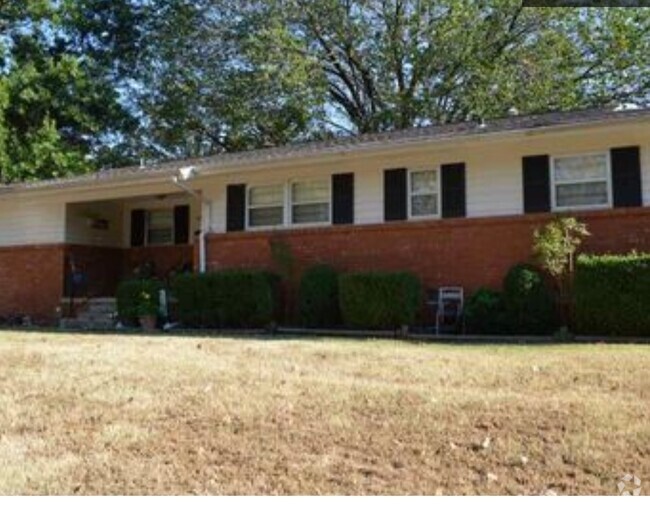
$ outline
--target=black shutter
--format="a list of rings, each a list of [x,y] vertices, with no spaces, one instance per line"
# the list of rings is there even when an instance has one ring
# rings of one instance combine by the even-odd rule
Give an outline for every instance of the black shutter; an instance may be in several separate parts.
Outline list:
[[[635,207],[643,205],[642,198],[640,156],[640,150],[638,146],[615,148],[611,150],[611,163],[613,195],[613,203],[614,207]]]
[[[550,200],[550,164],[548,155],[540,155],[536,156],[523,157],[523,181],[524,213],[536,213],[549,212],[551,207]]]
[[[186,244],[189,242],[190,230],[190,208],[187,204],[182,206],[176,206],[174,209],[174,244]]]
[[[457,163],[441,165],[442,208],[442,218],[462,217],[466,216],[466,190],[465,163]]]
[[[350,224],[354,223],[354,173],[347,173],[345,174],[336,174],[332,176],[332,218],[333,224]]]
[[[146,211],[141,209],[137,209],[131,211],[131,247],[139,247],[144,246],[145,242],[145,231]]]
[[[228,232],[237,231],[241,231],[245,229],[246,201],[246,185],[241,184],[239,185],[227,185],[227,206],[226,229]]]
[[[407,219],[407,169],[390,169],[384,171],[384,214],[385,221],[398,221]]]

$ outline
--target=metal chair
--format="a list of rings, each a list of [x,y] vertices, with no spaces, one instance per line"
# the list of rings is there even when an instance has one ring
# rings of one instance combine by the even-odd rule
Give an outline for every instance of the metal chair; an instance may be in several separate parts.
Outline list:
[[[464,295],[464,291],[462,287],[441,287],[436,290],[429,291],[427,305],[432,306],[435,312],[435,332],[438,336],[441,331],[450,331],[462,330],[463,321]]]

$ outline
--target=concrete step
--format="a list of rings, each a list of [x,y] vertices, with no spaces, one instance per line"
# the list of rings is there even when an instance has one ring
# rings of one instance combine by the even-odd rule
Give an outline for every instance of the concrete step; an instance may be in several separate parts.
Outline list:
[[[60,321],[60,328],[66,330],[115,330],[115,324],[113,321],[95,322],[88,322],[74,318],[65,318]]]

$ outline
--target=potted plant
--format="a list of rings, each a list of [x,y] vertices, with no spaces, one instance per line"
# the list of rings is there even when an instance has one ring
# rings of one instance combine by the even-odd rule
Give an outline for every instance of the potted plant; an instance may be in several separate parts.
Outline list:
[[[159,310],[158,300],[149,292],[144,290],[139,293],[137,308],[137,313],[140,325],[143,330],[149,332],[156,329],[157,318]]]

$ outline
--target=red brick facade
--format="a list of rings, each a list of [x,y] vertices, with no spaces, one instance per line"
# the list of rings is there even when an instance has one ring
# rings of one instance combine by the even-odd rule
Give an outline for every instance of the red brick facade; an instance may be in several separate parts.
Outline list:
[[[283,240],[291,247],[299,269],[317,263],[327,263],[343,271],[378,270],[409,270],[419,275],[426,286],[458,285],[470,292],[481,286],[499,287],[507,270],[516,263],[530,260],[533,230],[548,222],[553,216],[544,214],[524,216],[495,218],[470,218],[360,226],[329,227],[286,231],[213,234],[208,237],[208,268],[213,269],[236,267],[273,268],[270,240]],[[592,234],[583,247],[583,251],[603,253],[607,252],[622,253],[633,250],[650,251],[650,209],[620,209],[575,214],[587,223]]]
[[[55,322],[57,317],[57,308],[61,306],[63,295],[69,295],[70,260],[73,260],[77,270],[83,273],[87,281],[76,296],[113,296],[120,280],[128,276],[139,265],[146,261],[153,261],[156,267],[156,275],[163,277],[167,275],[169,271],[186,263],[193,264],[193,245],[152,247],[129,249],[73,245],[40,245],[36,246],[8,247],[0,248],[0,277],[2,289],[0,291],[0,318],[28,315],[37,323],[51,324]]]
[[[5,317],[29,314],[36,323],[51,323],[56,317],[56,309],[60,302],[63,292],[63,278],[65,249],[64,245],[41,245],[37,246],[6,247],[0,249],[0,316]]]
[[[282,240],[290,246],[296,258],[299,269],[318,263],[328,263],[343,271],[380,270],[409,270],[419,275],[426,286],[460,285],[470,292],[483,285],[499,287],[503,276],[514,263],[530,260],[533,230],[551,219],[550,214],[499,218],[470,218],[361,226],[345,226],[271,232],[250,232],[208,235],[207,260],[209,269],[240,267],[274,268],[269,241]],[[117,282],[139,264],[148,260],[154,260],[159,275],[163,276],[170,270],[186,262],[197,264],[198,246],[169,246],[156,248],[120,249],[65,245],[43,245],[0,248],[0,317],[28,314],[37,322],[53,323],[63,295],[67,260],[72,256],[92,285],[92,296],[112,295]],[[633,250],[650,252],[650,208],[579,213],[578,217],[587,223],[592,234],[583,247],[583,251],[623,253]]]

